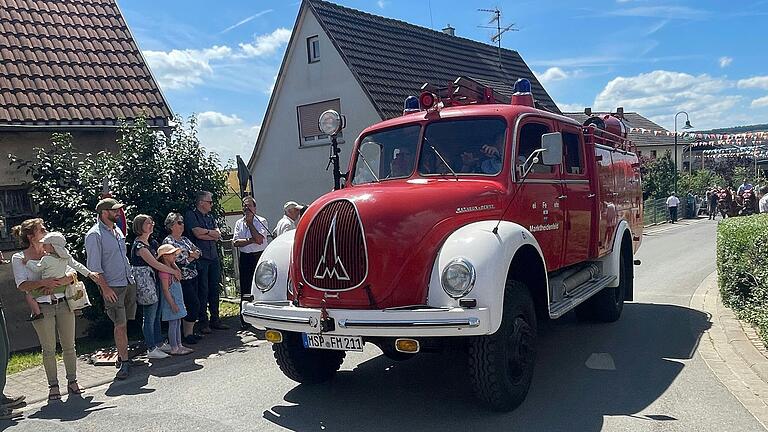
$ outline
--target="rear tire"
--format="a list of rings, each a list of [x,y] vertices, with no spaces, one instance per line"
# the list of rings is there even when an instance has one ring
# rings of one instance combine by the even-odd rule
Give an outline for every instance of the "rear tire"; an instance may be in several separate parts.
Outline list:
[[[576,313],[578,318],[584,320],[593,320],[603,322],[614,322],[619,319],[623,310],[624,300],[628,292],[631,292],[633,280],[631,276],[631,268],[626,267],[633,265],[631,251],[631,247],[623,246],[619,258],[619,283],[617,287],[605,288],[581,305],[576,308]]]
[[[300,383],[311,384],[323,383],[331,380],[339,369],[346,355],[346,351],[335,351],[304,348],[300,333],[283,332],[283,342],[272,345],[274,356],[282,372],[290,379]]]
[[[469,368],[470,376],[476,395],[494,411],[508,412],[514,409],[522,403],[528,392],[532,379],[536,354],[536,317],[533,301],[526,285],[518,281],[511,280],[506,283],[504,299],[504,311],[500,328],[492,335],[472,338],[469,343]]]

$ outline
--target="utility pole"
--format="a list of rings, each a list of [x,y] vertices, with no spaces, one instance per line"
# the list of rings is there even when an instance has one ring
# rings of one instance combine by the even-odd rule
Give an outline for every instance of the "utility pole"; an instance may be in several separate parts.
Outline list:
[[[478,11],[491,13],[492,17],[488,24],[497,24],[493,26],[486,25],[477,27],[496,30],[496,34],[491,37],[491,42],[497,43],[498,51],[499,66],[502,67],[501,43],[503,34],[509,31],[519,31],[518,29],[514,28],[515,22],[503,28],[501,22],[501,11],[496,7],[493,9],[478,9]]]

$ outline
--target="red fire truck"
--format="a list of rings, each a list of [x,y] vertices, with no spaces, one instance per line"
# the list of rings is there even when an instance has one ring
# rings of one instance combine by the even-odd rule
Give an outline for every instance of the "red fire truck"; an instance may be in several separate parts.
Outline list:
[[[281,371],[296,382],[315,383],[332,379],[348,351],[361,351],[366,343],[376,344],[386,356],[398,360],[453,344],[467,350],[470,379],[478,397],[494,410],[509,411],[522,403],[530,386],[536,355],[537,320],[556,319],[574,309],[580,318],[609,322],[619,319],[624,301],[633,299],[633,255],[640,245],[643,225],[639,165],[620,114],[590,117],[585,124],[555,113],[536,108],[528,80],[518,80],[510,98],[464,77],[441,89],[425,83],[421,96],[408,98],[403,116],[378,123],[364,130],[356,142],[342,186],[312,202],[295,229],[273,240],[259,261],[253,283],[254,297],[243,303],[243,320],[265,331]],[[342,119],[336,112],[325,112],[320,120],[321,129],[332,135],[340,130]]]

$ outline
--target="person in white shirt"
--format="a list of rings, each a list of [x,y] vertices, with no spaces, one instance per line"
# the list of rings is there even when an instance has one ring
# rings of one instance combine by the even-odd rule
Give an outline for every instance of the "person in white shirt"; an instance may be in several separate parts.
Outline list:
[[[304,207],[294,201],[289,201],[284,204],[284,216],[277,222],[274,232],[274,236],[275,238],[288,231],[296,229],[296,224]]]
[[[768,186],[762,186],[759,190],[761,197],[758,204],[759,209],[759,213],[768,213]]]
[[[244,297],[250,295],[255,269],[259,259],[267,245],[269,232],[267,219],[256,214],[256,202],[253,197],[247,196],[243,199],[243,208],[244,216],[236,221],[234,228],[233,245],[239,249],[239,255],[238,266],[240,278],[240,283],[241,305]],[[247,326],[241,316],[241,327],[246,328]]]
[[[675,223],[677,219],[678,208],[680,201],[678,197],[677,198],[674,192],[666,199],[666,204],[669,210],[670,217],[671,223]]]

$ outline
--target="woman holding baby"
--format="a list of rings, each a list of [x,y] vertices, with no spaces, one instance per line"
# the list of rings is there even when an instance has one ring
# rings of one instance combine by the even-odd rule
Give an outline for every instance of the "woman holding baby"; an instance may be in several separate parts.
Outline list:
[[[65,288],[76,281],[76,275],[71,269],[68,273],[60,274],[61,270],[66,268],[66,264],[92,279],[99,284],[103,283],[99,274],[93,273],[69,256],[62,236],[56,232],[49,236],[42,218],[27,219],[13,229],[13,234],[25,249],[13,255],[12,264],[16,285],[22,291],[29,293],[39,308],[39,317],[32,322],[42,348],[43,363],[49,386],[49,400],[58,400],[61,396],[58,382],[56,362],[56,334],[58,333],[66,372],[67,384],[67,391],[70,395],[82,393],[77,381],[75,342],[75,314],[68,306],[65,296]]]

